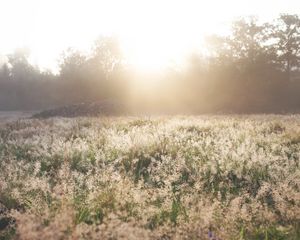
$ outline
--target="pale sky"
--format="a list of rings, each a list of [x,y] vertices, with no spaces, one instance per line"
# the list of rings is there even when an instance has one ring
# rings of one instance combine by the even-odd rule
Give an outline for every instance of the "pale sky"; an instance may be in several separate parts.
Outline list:
[[[43,68],[55,69],[57,61],[61,52],[68,47],[74,47],[84,51],[88,49],[96,38],[101,35],[113,35],[119,38],[123,52],[129,62],[141,68],[156,68],[164,65],[169,61],[179,59],[194,50],[199,48],[204,35],[212,33],[226,33],[231,20],[240,16],[256,15],[263,20],[270,20],[276,17],[281,13],[300,13],[300,0],[208,0],[204,1],[196,0],[70,0],[0,0],[0,27],[1,31],[0,44],[0,54],[6,54],[12,52],[15,48],[26,47],[31,50],[31,61]]]

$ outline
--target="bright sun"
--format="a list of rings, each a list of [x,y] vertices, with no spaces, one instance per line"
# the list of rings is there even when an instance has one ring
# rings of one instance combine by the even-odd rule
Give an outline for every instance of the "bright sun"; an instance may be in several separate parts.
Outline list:
[[[273,3],[271,10],[267,1],[252,0],[253,4],[245,4],[241,1],[237,0],[220,1],[214,0],[207,1],[193,0],[58,0],[47,0],[43,1],[37,0],[12,0],[4,1],[2,7],[6,10],[1,13],[0,18],[2,32],[6,33],[0,40],[0,55],[12,52],[15,47],[26,47],[31,49],[32,62],[43,68],[48,68],[55,70],[60,53],[68,47],[78,48],[87,51],[95,39],[102,35],[113,35],[118,38],[127,61],[141,71],[147,71],[160,70],[172,62],[177,62],[183,59],[185,55],[192,51],[201,49],[201,43],[204,35],[212,33],[221,33],[227,31],[228,23],[235,17],[241,15],[254,14],[265,17],[272,17],[278,14],[278,9],[291,11],[295,8],[295,0],[291,0],[294,4],[286,4],[285,0],[283,4]],[[294,5],[292,9],[287,8]],[[256,8],[258,3],[260,7]]]
[[[163,41],[157,38],[157,37],[154,33],[149,35],[136,36],[134,41],[126,36],[121,39],[121,44],[125,55],[128,62],[134,66],[138,69],[142,71],[158,71],[166,67],[173,62],[179,60],[184,55],[185,47],[177,43],[177,49],[172,45],[175,41],[172,36],[169,35],[164,37]]]

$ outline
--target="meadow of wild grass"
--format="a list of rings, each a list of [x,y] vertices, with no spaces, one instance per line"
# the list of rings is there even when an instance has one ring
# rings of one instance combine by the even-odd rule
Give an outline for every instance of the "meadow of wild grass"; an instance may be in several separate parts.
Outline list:
[[[300,116],[253,115],[248,116],[152,117],[76,118],[72,119],[58,118],[40,120],[36,119],[22,119],[0,124],[0,239],[205,239],[300,239]]]

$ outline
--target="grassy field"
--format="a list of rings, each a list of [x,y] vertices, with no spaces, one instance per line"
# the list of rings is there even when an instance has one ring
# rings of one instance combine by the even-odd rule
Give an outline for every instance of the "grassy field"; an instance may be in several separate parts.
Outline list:
[[[296,239],[300,240],[300,116],[253,115],[249,116],[153,117],[149,118],[130,117],[110,118],[79,118],[71,119],[55,118],[46,120],[28,119],[0,123],[0,239],[162,239]]]

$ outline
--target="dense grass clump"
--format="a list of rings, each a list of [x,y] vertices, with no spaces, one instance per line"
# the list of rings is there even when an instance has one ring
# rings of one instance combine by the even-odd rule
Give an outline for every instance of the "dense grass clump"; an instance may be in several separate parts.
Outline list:
[[[127,117],[101,118],[57,118],[38,120],[34,119],[20,120],[0,125],[0,239],[288,239],[293,240],[300,239],[300,116],[257,116],[154,117],[150,118]]]

